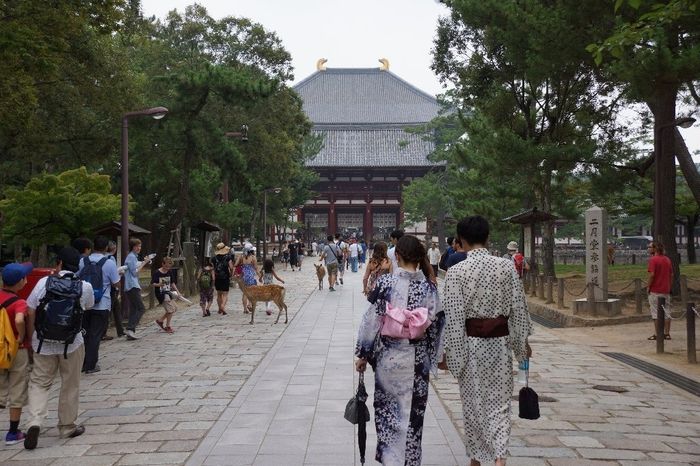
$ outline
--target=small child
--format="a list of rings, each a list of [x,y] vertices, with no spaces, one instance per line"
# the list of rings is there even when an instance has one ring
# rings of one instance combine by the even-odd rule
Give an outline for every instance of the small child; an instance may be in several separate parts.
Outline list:
[[[214,269],[209,258],[207,258],[204,266],[200,271],[197,278],[197,282],[200,293],[200,305],[202,309],[202,316],[204,317],[211,316],[210,312],[210,308],[213,302],[214,296]]]
[[[162,266],[152,272],[152,281],[155,291],[155,295],[158,301],[164,307],[164,314],[160,318],[156,320],[156,324],[167,333],[172,334],[173,330],[170,325],[172,317],[177,308],[173,294],[180,295],[176,285],[177,277],[176,271],[172,270],[173,264],[172,258],[168,257],[164,257],[162,261]]]
[[[272,259],[265,259],[262,269],[259,272],[259,277],[263,285],[268,285],[273,283],[273,278],[276,279],[283,284],[285,283],[276,273],[274,269],[274,263]],[[268,300],[266,303],[266,314],[271,316],[272,312],[270,308],[270,303]]]

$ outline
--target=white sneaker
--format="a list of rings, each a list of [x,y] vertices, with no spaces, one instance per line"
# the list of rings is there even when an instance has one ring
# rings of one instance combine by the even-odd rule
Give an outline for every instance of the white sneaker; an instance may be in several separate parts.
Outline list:
[[[137,336],[133,330],[126,330],[125,334],[126,334],[128,340],[136,340],[140,338],[140,337]]]

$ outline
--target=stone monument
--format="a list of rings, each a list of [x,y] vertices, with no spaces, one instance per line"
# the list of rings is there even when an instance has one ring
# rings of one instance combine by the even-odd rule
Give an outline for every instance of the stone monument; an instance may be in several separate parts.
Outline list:
[[[607,246],[608,225],[606,211],[600,207],[594,206],[585,211],[585,214],[586,282],[588,286],[588,297],[574,300],[574,315],[586,314],[596,316],[612,317],[621,314],[621,303],[619,299],[608,299]]]

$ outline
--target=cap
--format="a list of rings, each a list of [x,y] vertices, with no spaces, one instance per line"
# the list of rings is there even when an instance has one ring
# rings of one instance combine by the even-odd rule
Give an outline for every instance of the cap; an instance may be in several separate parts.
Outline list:
[[[508,243],[507,248],[510,251],[517,251],[518,249],[518,243],[514,241],[512,241]]]
[[[227,254],[230,250],[230,248],[225,245],[225,244],[221,242],[216,245],[215,251],[215,255],[223,255]]]
[[[4,286],[13,286],[20,282],[24,278],[33,270],[33,266],[31,262],[27,262],[23,263],[12,263],[5,266],[2,271],[2,278]]]

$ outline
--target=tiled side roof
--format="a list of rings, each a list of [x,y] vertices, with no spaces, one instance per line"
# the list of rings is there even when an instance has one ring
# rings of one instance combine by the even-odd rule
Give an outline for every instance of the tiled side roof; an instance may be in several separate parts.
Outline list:
[[[428,155],[434,150],[434,144],[430,141],[426,141],[419,135],[409,133],[400,128],[357,128],[346,127],[342,129],[314,129],[314,133],[324,135],[324,145],[319,154],[306,165],[310,167],[405,167],[435,166],[435,164],[427,159]]]
[[[305,113],[314,124],[355,124],[378,123],[396,123],[411,124],[428,122],[438,115],[439,105],[434,97],[416,88],[389,71],[382,71],[378,68],[330,68],[313,74],[295,86],[295,91],[302,97]]]

